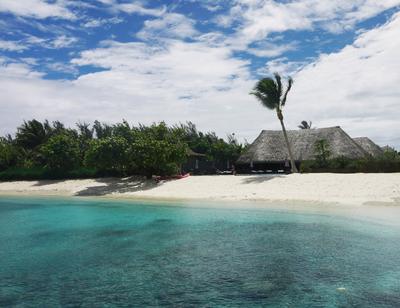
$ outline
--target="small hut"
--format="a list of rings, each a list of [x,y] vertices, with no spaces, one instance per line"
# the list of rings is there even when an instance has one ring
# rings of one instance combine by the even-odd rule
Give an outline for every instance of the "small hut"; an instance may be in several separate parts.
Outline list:
[[[339,126],[326,128],[299,130],[291,130],[287,131],[288,136],[293,152],[296,165],[300,165],[301,161],[314,159],[315,154],[315,150],[314,146],[316,141],[323,139],[329,143],[332,158],[341,156],[353,159],[360,158],[369,154],[359,145],[345,132]],[[238,172],[246,172],[251,170],[274,171],[283,170],[285,163],[289,158],[288,152],[282,131],[264,130],[249,147],[247,151],[240,156],[236,164]]]
[[[182,172],[185,173],[189,172],[193,174],[201,174],[208,173],[212,166],[208,161],[206,156],[205,154],[197,153],[190,149],[187,150],[187,155],[188,159],[187,160],[182,166]]]
[[[369,154],[373,157],[378,157],[384,154],[384,150],[376,144],[370,139],[366,137],[358,137],[352,139],[360,146]]]

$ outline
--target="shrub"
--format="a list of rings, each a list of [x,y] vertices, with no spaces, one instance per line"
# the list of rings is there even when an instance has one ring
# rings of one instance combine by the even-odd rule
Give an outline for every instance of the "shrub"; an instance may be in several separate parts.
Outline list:
[[[302,173],[321,172],[353,173],[356,172],[370,173],[393,172],[400,172],[400,159],[397,157],[389,158],[385,156],[375,158],[371,157],[367,157],[360,159],[349,159],[344,157],[340,157],[328,160],[327,161],[325,166],[323,167],[316,161],[305,161],[301,163],[300,169]]]
[[[331,155],[330,146],[327,140],[323,139],[319,140],[317,140],[314,145],[315,159],[315,160],[320,167],[328,167],[328,159],[329,159]]]
[[[150,136],[144,137],[145,136],[137,139],[132,145],[130,149],[130,155],[133,160],[133,166],[138,174],[147,176],[148,178],[154,175],[172,175],[178,173],[181,165],[186,159],[187,148],[186,144],[178,141],[174,142],[170,142],[165,140],[158,140]]]
[[[29,180],[47,180],[70,179],[74,179],[93,178],[98,177],[103,175],[95,169],[83,168],[74,169],[70,171],[56,170],[51,170],[47,168],[37,167],[29,168],[23,167],[15,168],[10,168],[4,171],[0,172],[0,181],[6,181]]]
[[[11,144],[5,141],[0,139],[0,171],[2,171],[17,165],[19,158],[19,154],[16,148]]]
[[[130,164],[128,154],[129,143],[122,137],[105,137],[104,139],[100,139],[92,140],[89,147],[88,151],[86,152],[85,161],[85,166],[93,167],[101,171],[111,171],[122,174],[126,171]]]
[[[75,139],[70,136],[63,134],[52,136],[41,148],[40,151],[47,167],[52,170],[65,170],[72,169],[80,165],[80,157],[79,144]]]

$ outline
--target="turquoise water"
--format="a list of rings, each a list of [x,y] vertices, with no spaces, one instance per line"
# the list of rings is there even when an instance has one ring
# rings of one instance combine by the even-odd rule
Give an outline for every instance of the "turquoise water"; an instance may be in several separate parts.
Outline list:
[[[342,217],[268,210],[211,209],[145,205],[138,203],[74,199],[37,199],[0,197],[0,306],[52,307],[56,306],[73,307],[123,306],[146,307],[162,306],[183,307],[240,307],[400,307],[400,228]]]

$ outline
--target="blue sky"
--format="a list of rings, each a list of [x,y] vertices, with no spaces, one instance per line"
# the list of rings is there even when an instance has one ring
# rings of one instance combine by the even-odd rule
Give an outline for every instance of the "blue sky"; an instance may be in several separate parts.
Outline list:
[[[32,118],[64,121],[71,126],[78,121],[92,122],[96,119],[111,123],[125,119],[132,123],[148,123],[164,120],[170,123],[193,121],[203,130],[213,130],[222,136],[234,132],[242,139],[253,140],[261,129],[280,129],[274,114],[264,109],[248,94],[257,79],[277,72],[295,77],[295,84],[285,111],[287,126],[294,130],[301,120],[311,120],[318,127],[340,125],[353,136],[369,136],[381,145],[390,144],[400,147],[400,103],[398,51],[400,47],[400,0],[281,0],[201,0],[162,1],[110,0],[75,1],[69,0],[48,1],[42,0],[0,0],[0,91],[4,94],[0,98],[0,134],[12,133],[23,120]]]

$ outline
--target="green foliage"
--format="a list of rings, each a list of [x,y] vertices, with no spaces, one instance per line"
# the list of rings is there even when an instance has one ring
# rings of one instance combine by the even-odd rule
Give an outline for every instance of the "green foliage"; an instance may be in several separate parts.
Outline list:
[[[319,140],[317,140],[314,145],[315,157],[315,159],[317,163],[320,167],[325,167],[327,166],[327,162],[329,158],[331,155],[330,146],[327,140],[323,139]]]
[[[96,120],[94,123],[93,128],[95,132],[98,139],[102,139],[104,138],[111,137],[112,135],[113,127],[105,123],[100,123],[100,122]]]
[[[52,137],[41,147],[40,152],[42,155],[46,165],[50,170],[65,170],[72,169],[80,165],[80,157],[79,146],[77,140],[68,135],[60,134]]]
[[[52,122],[32,120],[25,122],[19,127],[14,140],[10,137],[0,139],[0,163],[1,179],[33,179],[76,178],[90,176],[116,176],[140,174],[145,175],[172,175],[178,173],[181,166],[187,159],[188,148],[196,152],[204,154],[211,161],[226,166],[227,161],[234,162],[239,156],[243,148],[232,135],[228,136],[228,142],[218,137],[213,132],[203,133],[198,131],[193,123],[182,124],[169,127],[163,122],[147,126],[143,125],[131,126],[126,121],[112,125],[102,123],[95,121],[93,126],[86,123],[78,123],[76,129],[67,128],[59,121]]]
[[[47,168],[39,167],[13,167],[1,172],[0,173],[0,181],[32,180],[45,180],[68,179],[74,179],[93,178],[104,175],[95,169],[83,168],[79,168],[68,171],[52,170]]]
[[[31,167],[27,168],[23,167],[13,167],[1,172],[0,173],[0,181],[26,180],[34,180],[47,179],[46,175],[46,169],[38,167]]]
[[[144,175],[150,177],[153,175],[168,175],[177,174],[179,171],[182,163],[184,163],[187,157],[187,145],[178,139],[174,139],[173,135],[167,136],[162,124],[160,127],[153,127],[143,135],[137,137],[130,149],[130,157],[132,157],[134,169],[137,174]]]
[[[357,172],[366,173],[398,172],[400,172],[400,158],[398,155],[393,157],[387,157],[383,156],[375,158],[369,156],[361,159],[352,159],[341,157],[336,158],[327,160],[325,165],[321,166],[316,160],[302,162],[301,167],[301,172],[305,173],[320,172],[347,173],[353,173]]]
[[[32,150],[36,148],[45,142],[49,135],[49,127],[47,122],[44,124],[34,119],[30,121],[25,121],[21,126],[17,128],[16,139],[16,143],[23,148]]]
[[[290,78],[288,78],[288,84],[284,92],[283,88],[280,74],[275,73],[274,75],[275,79],[268,77],[264,78],[257,82],[253,90],[250,94],[255,96],[260,102],[263,106],[269,109],[273,110],[280,111],[285,104],[287,100],[287,96],[293,84],[293,80]]]
[[[181,140],[187,143],[188,147],[196,153],[205,154],[209,160],[218,163],[226,163],[226,161],[235,162],[243,151],[243,147],[237,140],[234,134],[228,135],[228,143],[223,139],[217,137],[215,133],[211,132],[205,133],[199,132],[194,124],[188,121],[188,123],[173,127],[175,135]]]
[[[17,165],[19,158],[19,153],[16,147],[15,147],[9,142],[5,139],[4,138],[0,138],[0,171],[6,170],[6,169]]]
[[[85,165],[91,167],[101,170],[106,171],[116,171],[120,173],[124,173],[127,169],[130,164],[128,153],[129,144],[124,138],[120,137],[106,137],[102,139],[95,139],[90,142],[90,146],[86,153],[85,158]]]

